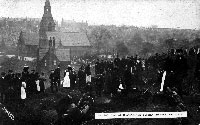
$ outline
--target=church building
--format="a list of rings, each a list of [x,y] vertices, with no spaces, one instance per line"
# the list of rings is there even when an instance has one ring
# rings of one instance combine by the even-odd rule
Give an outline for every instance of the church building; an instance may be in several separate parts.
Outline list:
[[[45,72],[49,72],[51,69],[55,69],[59,64],[62,69],[65,69],[70,63],[72,57],[75,56],[80,56],[85,54],[86,53],[90,52],[90,50],[91,46],[86,33],[80,31],[76,32],[72,31],[64,32],[56,31],[55,28],[55,22],[52,16],[50,3],[49,0],[46,0],[44,8],[44,13],[42,19],[40,23],[39,36],[39,45],[38,49],[37,66],[37,71],[41,72],[41,71]]]

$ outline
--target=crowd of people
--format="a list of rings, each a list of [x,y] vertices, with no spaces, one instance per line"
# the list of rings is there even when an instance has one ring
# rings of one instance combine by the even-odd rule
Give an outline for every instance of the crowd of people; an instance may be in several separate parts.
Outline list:
[[[113,59],[96,59],[95,66],[94,65],[95,71],[95,75],[91,77],[91,64],[86,64],[81,66],[77,72],[73,68],[69,67],[65,72],[69,72],[68,78],[71,86],[66,86],[69,87],[74,88],[74,86],[79,86],[79,89],[83,90],[83,88],[87,88],[87,90],[89,85],[90,86],[88,91],[95,91],[99,97],[102,93],[110,95],[116,95],[119,89],[124,89],[126,94],[127,94],[130,89],[134,88],[142,88],[146,85],[150,86],[154,85],[159,88],[162,81],[163,74],[166,70],[166,77],[164,83],[165,83],[164,88],[164,92],[167,88],[165,87],[176,88],[178,92],[181,96],[184,94],[191,94],[195,92],[194,89],[198,92],[200,91],[200,84],[198,84],[200,80],[200,65],[199,67],[200,59],[200,53],[198,48],[193,47],[188,50],[184,49],[172,49],[167,52],[169,53],[156,54],[146,59],[143,59],[136,55],[135,57],[131,56],[132,57],[121,58],[117,57]]]
[[[101,60],[97,59],[94,66],[95,70],[94,76],[91,75],[91,64],[86,64],[81,66],[77,72],[73,67],[69,66],[64,73],[64,79],[61,79],[61,70],[59,66],[54,70],[52,70],[49,77],[50,81],[50,87],[52,92],[54,92],[54,88],[59,91],[60,86],[73,89],[78,89],[85,92],[95,92],[99,97],[103,94],[116,95],[120,89],[124,89],[125,95],[133,88],[142,87],[147,84],[151,86],[155,84],[159,87],[162,80],[163,73],[166,71],[166,76],[165,80],[164,91],[166,90],[166,87],[175,88],[178,90],[178,94],[182,95],[187,93],[191,94],[193,92],[194,88],[198,88],[198,93],[200,90],[200,83],[199,85],[200,77],[200,52],[198,48],[192,48],[188,50],[180,49],[173,49],[166,53],[160,54],[156,54],[146,59],[143,59],[138,56],[133,57],[119,58],[118,56],[112,60],[111,59],[107,60],[108,59]],[[32,95],[46,91],[44,83],[46,81],[44,73],[39,74],[33,70],[29,74],[29,67],[24,67],[23,72],[21,73],[14,73],[10,69],[7,74],[4,72],[1,73],[0,83],[1,101],[3,102],[7,102],[11,100],[30,98]],[[25,96],[21,96],[24,90]],[[183,88],[188,88],[187,91]]]
[[[139,87],[148,84],[151,86],[155,84],[159,88],[162,81],[163,74],[166,70],[166,77],[164,83],[165,83],[164,88],[164,92],[167,88],[165,87],[176,88],[181,97],[184,94],[191,94],[195,92],[194,90],[196,87],[196,92],[200,92],[200,86],[199,82],[200,78],[200,53],[198,48],[193,47],[188,50],[184,49],[171,49],[168,53],[156,54],[146,59],[142,59],[137,56],[133,57],[121,58],[116,57],[113,61],[109,60],[103,60],[99,61],[98,58],[95,67],[95,72],[97,76],[101,74],[103,78],[102,81],[105,84],[101,84],[102,89],[98,90],[105,90],[108,94],[113,93],[111,94],[116,94],[119,88],[120,84],[124,87],[121,88],[128,90],[134,87]],[[184,89],[187,88],[187,90]]]
[[[5,103],[16,102],[21,102],[22,105],[24,103],[24,99],[29,98],[33,97],[31,96],[40,93],[44,93],[45,89],[45,87],[44,83],[46,80],[44,74],[45,73],[38,74],[40,73],[35,72],[35,70],[31,70],[31,73],[29,73],[29,67],[27,66],[25,66],[22,73],[15,73],[11,70],[8,71],[8,73],[3,72],[1,73],[0,84],[1,102]]]

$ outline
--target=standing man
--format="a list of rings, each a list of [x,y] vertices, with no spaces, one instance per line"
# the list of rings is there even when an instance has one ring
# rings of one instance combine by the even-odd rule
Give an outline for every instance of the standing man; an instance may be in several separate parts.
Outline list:
[[[58,86],[57,88],[55,77],[54,70],[51,70],[51,73],[49,79],[50,79],[51,87],[51,91],[53,94],[54,90],[53,92],[54,85],[56,87],[56,91],[58,91]]]
[[[95,64],[95,73],[96,75],[99,74],[100,66],[99,59],[97,59],[97,62]]]
[[[5,78],[8,83],[7,86],[8,84],[8,89],[10,89],[12,85],[13,80],[12,79],[12,72],[14,71],[10,70],[9,69],[7,76],[6,74]]]
[[[21,77],[21,73],[17,73],[14,80],[15,82],[15,88],[14,88],[16,95],[15,94],[16,98],[17,103],[20,99],[21,95],[21,83],[22,85]]]
[[[70,84],[72,89],[76,88],[75,87],[76,81],[76,75],[75,68],[73,67],[71,72],[69,72]]]
[[[13,87],[13,81],[14,83],[13,78],[13,71],[11,70],[9,70],[7,75],[5,77],[6,82],[7,81],[5,93],[6,99],[5,97],[6,101],[5,99],[6,102],[11,102],[13,95],[13,90],[14,92]]]
[[[29,67],[28,66],[24,66],[24,68],[22,74],[21,81],[26,83],[26,91],[25,91],[27,94],[27,96],[30,96],[30,75],[28,69],[29,71]]]
[[[55,72],[55,79],[58,86],[60,89],[60,67],[59,64],[57,68],[56,67],[54,74]]]
[[[86,79],[86,84],[89,82],[91,82],[91,76],[90,65],[88,64],[85,69]]]
[[[83,90],[83,89],[85,85],[85,74],[83,70],[83,67],[82,67],[80,68],[79,69],[78,74],[78,78],[79,84],[78,82],[79,86],[79,89],[82,90]]]
[[[36,83],[37,77],[35,71],[36,70],[31,70],[32,72],[30,75],[30,87],[29,85],[30,89],[30,93],[32,94],[36,94],[37,92],[37,87]]]
[[[46,79],[44,73],[42,72],[39,79],[40,83],[39,81],[40,91],[42,93],[46,92],[45,91],[45,83]]]
[[[128,66],[126,64],[125,68],[124,77],[123,75],[125,85],[126,87],[126,92],[128,93],[130,90],[132,86],[132,82],[131,78],[132,80],[132,75],[130,70],[128,70]]]

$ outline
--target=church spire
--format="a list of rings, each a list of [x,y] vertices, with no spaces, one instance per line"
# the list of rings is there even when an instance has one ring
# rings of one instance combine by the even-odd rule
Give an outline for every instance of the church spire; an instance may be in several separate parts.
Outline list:
[[[42,16],[47,17],[52,17],[51,10],[50,1],[48,0],[46,0],[44,8],[44,15]]]
[[[56,31],[55,30],[55,25],[56,25],[52,16],[51,12],[51,8],[49,0],[46,0],[44,8],[44,13],[42,19],[40,23],[40,27],[39,32],[40,40],[39,44],[40,42],[40,47],[47,48],[48,48],[48,41],[46,32]]]
[[[46,0],[45,5],[46,6],[50,6],[50,1],[48,0]]]

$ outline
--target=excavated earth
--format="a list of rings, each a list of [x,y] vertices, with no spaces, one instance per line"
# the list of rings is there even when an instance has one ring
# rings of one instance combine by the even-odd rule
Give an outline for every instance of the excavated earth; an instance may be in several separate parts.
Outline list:
[[[105,125],[116,125],[120,124],[127,125],[171,125],[177,124],[178,119],[113,119],[99,120],[94,118],[94,114],[103,112],[107,113],[120,112],[171,112],[176,110],[165,103],[167,102],[163,101],[159,102],[159,101],[152,103],[152,96],[140,96],[140,93],[135,93],[137,94],[131,95],[127,98],[120,97],[116,98],[107,96],[99,97],[95,98],[95,102],[93,106],[90,110],[90,116],[87,121],[85,121],[81,124],[86,125],[100,125],[98,124]],[[68,94],[72,96],[74,102],[77,103],[79,99],[80,99],[82,95],[80,91],[76,90],[72,90],[61,88],[58,93],[52,93],[48,89],[45,94],[34,95],[31,99],[26,99],[26,106],[20,107],[14,104],[9,104],[5,106],[14,114],[15,118],[15,124],[23,125],[48,125],[52,123],[57,117],[57,113],[55,109],[57,102]],[[186,125],[194,125],[200,123],[200,113],[196,112],[198,106],[199,105],[186,99],[186,105],[194,118],[185,118],[182,123]],[[3,121],[7,124],[14,124],[5,118]]]

